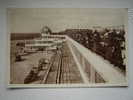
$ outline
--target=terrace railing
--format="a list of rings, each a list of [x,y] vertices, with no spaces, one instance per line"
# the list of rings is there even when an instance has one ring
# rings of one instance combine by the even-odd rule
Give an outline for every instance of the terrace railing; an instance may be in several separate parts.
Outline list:
[[[107,83],[113,85],[113,84],[117,85],[115,84],[121,85],[125,85],[127,84],[127,80],[126,75],[125,75],[113,65],[109,63],[110,62],[106,60],[100,56],[91,51],[80,44],[71,38],[67,36],[66,35],[66,40],[69,47],[72,53],[74,59],[78,67],[84,82],[85,83],[91,83],[89,84],[98,83]]]

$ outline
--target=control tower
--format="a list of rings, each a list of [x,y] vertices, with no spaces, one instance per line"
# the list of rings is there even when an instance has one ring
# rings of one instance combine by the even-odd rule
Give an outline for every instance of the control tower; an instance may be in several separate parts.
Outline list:
[[[42,37],[46,35],[50,35],[52,32],[50,28],[46,26],[44,26],[41,30],[41,35]]]

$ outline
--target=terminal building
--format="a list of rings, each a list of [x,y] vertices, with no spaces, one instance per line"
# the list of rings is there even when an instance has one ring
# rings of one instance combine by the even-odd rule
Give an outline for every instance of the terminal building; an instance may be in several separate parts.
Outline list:
[[[41,33],[40,32],[41,36],[40,38],[36,38],[31,40],[26,40],[25,46],[27,49],[34,50],[47,50],[45,49],[50,50],[55,49],[61,45],[61,43],[65,41],[65,35],[51,35],[51,32],[50,32],[48,27],[43,27]]]

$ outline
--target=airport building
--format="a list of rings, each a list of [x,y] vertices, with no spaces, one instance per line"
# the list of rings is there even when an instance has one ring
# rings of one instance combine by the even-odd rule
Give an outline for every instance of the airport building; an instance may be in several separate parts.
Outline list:
[[[51,35],[50,31],[49,33],[49,28],[48,27],[44,27],[41,32],[40,35],[41,33],[41,37],[40,38],[36,38],[31,40],[26,40],[26,42],[25,47],[31,50],[47,50],[45,49],[50,50],[48,49],[52,50],[50,49],[56,49],[58,45],[59,47],[63,41],[64,43],[65,39],[65,35]]]

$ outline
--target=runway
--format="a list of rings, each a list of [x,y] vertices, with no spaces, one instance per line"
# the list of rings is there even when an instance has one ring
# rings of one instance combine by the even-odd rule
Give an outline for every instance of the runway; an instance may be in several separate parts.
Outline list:
[[[68,46],[66,43],[64,43],[61,49],[53,52],[54,51],[49,51],[37,52],[22,56],[23,61],[16,62],[14,61],[11,65],[11,78],[13,84],[24,84],[24,81],[25,79],[28,75],[33,67],[38,67],[38,63],[39,59],[44,58],[46,58],[50,60],[50,63],[45,65],[43,69],[42,70],[38,72],[37,77],[36,79],[28,83],[31,84],[61,84],[78,83],[83,83],[82,76],[81,78],[80,72],[75,62]]]

